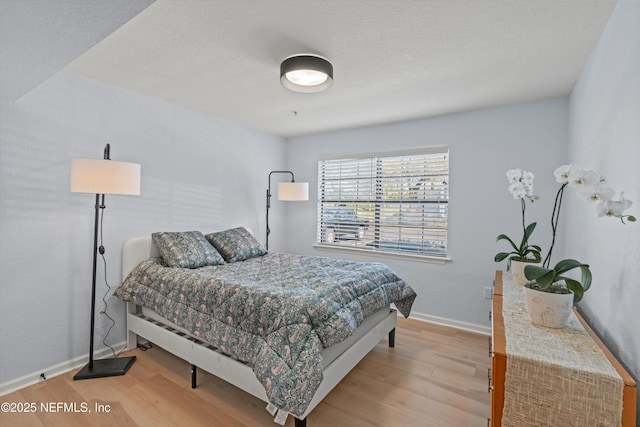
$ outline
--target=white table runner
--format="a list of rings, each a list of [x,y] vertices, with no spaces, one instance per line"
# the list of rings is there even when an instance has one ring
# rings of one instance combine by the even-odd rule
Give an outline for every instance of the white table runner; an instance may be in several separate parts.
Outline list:
[[[615,369],[572,312],[564,329],[553,329],[531,324],[524,305],[523,286],[514,284],[510,273],[503,273],[503,312],[506,341],[507,363],[505,379],[505,396],[502,427],[548,426],[559,427],[597,427],[617,427],[621,426],[624,382]]]

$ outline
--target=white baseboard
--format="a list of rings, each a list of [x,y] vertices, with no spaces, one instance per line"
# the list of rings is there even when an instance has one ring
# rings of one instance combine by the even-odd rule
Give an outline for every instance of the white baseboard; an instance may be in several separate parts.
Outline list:
[[[45,380],[41,379],[41,374],[45,374],[46,380],[73,370],[79,369],[88,363],[89,356],[88,353],[86,355],[45,368],[15,379],[0,384],[0,397],[35,384]],[[108,348],[104,348],[94,353],[94,359],[98,359],[112,356],[112,351]],[[123,342],[112,345],[113,348],[124,348],[127,342]]]
[[[482,326],[475,324],[463,322],[441,317],[420,313],[412,312],[409,318],[425,322],[446,326],[457,329],[476,333],[489,336],[491,335],[491,327]]]

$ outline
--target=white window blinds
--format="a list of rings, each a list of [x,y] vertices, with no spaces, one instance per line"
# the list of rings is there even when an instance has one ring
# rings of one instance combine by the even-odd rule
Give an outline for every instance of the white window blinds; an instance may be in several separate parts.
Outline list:
[[[447,251],[449,156],[448,147],[435,147],[419,152],[381,154],[324,160],[319,161],[318,194],[318,224],[317,235],[318,243],[365,249],[445,256]]]

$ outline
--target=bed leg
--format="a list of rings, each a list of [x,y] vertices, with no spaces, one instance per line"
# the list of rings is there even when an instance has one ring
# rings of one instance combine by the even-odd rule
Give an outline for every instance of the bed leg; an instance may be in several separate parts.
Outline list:
[[[388,335],[389,347],[393,348],[394,346],[395,348],[395,328],[393,328],[389,333]]]
[[[194,389],[197,387],[197,368],[195,365],[191,365],[191,388]]]
[[[295,420],[295,427],[306,427],[306,416],[304,419],[294,418]]]

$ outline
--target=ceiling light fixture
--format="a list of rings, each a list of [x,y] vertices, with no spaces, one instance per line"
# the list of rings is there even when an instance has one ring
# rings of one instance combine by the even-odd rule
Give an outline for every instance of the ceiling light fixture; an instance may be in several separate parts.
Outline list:
[[[330,87],[333,82],[333,67],[331,63],[320,56],[308,54],[299,54],[287,58],[281,63],[280,72],[280,81],[283,86],[293,91],[306,93],[310,93],[322,91]]]

